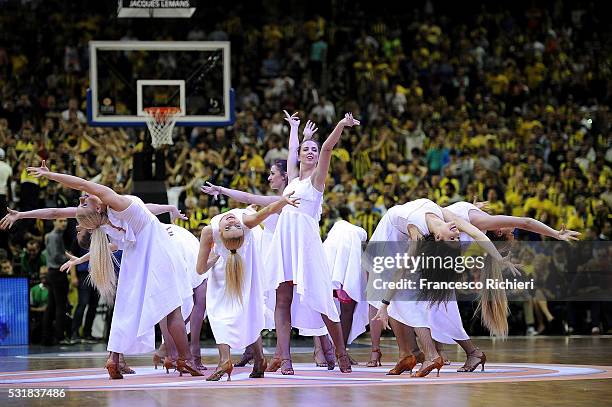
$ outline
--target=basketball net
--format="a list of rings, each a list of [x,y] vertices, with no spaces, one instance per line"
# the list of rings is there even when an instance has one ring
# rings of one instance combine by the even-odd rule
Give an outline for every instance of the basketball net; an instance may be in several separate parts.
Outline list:
[[[180,113],[180,109],[176,107],[149,107],[144,109],[145,113],[146,123],[151,135],[152,141],[152,146],[156,149],[163,145],[173,145],[172,134],[176,121],[176,116]]]

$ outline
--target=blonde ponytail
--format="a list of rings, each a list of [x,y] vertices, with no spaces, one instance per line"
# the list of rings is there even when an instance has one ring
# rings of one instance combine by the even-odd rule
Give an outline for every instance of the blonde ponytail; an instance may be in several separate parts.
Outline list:
[[[242,258],[237,251],[242,245],[244,241],[244,235],[238,237],[224,238],[222,234],[221,238],[224,245],[230,252],[226,260],[225,273],[225,293],[231,297],[229,298],[237,299],[242,305],[242,286],[244,278],[244,263]]]
[[[103,298],[107,304],[112,305],[114,302],[117,284],[117,278],[114,267],[115,261],[109,246],[105,232],[101,228],[97,228],[92,231],[90,248],[89,273],[89,281],[99,291],[101,298]]]
[[[492,335],[503,337],[508,336],[508,321],[507,321],[509,309],[505,290],[501,289],[487,289],[486,279],[491,279],[499,281],[503,280],[503,263],[492,259],[491,256],[487,256],[485,266],[481,275],[481,280],[484,285],[476,312],[480,311],[482,324],[489,330]]]
[[[107,215],[104,213],[100,213],[90,208],[79,208],[77,211],[77,221],[85,228],[91,231],[89,270],[88,282],[99,291],[101,297],[106,303],[110,305],[114,304],[117,285],[117,279],[114,266],[117,262],[113,255],[105,232],[99,227],[107,221]]]

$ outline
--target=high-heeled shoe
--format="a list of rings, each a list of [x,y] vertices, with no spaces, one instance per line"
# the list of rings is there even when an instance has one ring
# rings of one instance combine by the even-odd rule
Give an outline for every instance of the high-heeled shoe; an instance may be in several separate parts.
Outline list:
[[[219,365],[213,374],[206,378],[206,381],[219,381],[226,373],[228,377],[227,381],[231,381],[231,374],[233,370],[233,365],[230,359],[222,364]]]
[[[163,365],[163,359],[156,351],[155,354],[153,356],[153,362],[155,370],[157,370],[157,366],[160,365],[164,366]]]
[[[336,363],[337,358],[335,354],[333,346],[330,346],[330,348],[326,350],[324,350],[324,354],[326,361],[327,370],[334,370]]]
[[[260,366],[257,366],[257,363],[254,364],[253,371],[250,373],[249,378],[264,378],[264,372],[266,371],[267,365],[267,360],[264,358],[262,361]]]
[[[266,372],[276,372],[281,366],[282,360],[279,358],[275,356],[276,357],[273,357],[267,367]]]
[[[425,361],[425,356],[424,352],[419,352],[414,354],[416,358],[417,364],[423,364]]]
[[[282,359],[281,362],[281,374],[284,375],[294,375],[294,370],[292,366],[292,362],[291,359]]]
[[[350,354],[349,355],[347,350],[347,354],[349,358],[350,362],[352,366],[358,366],[359,364]]]
[[[176,364],[176,368],[179,372],[179,376],[183,377],[183,373],[188,373],[192,375],[190,376],[203,376],[203,372],[202,374],[195,366],[191,360],[185,360],[187,359],[178,358]]]
[[[341,373],[352,373],[352,369],[350,359],[347,354],[344,354],[344,355],[337,357],[337,359],[339,367]]]
[[[201,356],[196,356],[194,357],[193,358],[193,363],[195,368],[200,371],[205,370],[207,370],[206,366],[203,365],[202,362]]]
[[[399,375],[407,370],[412,375],[412,369],[417,365],[417,360],[414,355],[410,355],[402,358],[398,361],[394,367],[386,375]]]
[[[109,373],[110,379],[123,379],[123,375],[121,373],[119,368],[119,364],[115,362],[111,359],[108,359],[105,365],[105,367]]]
[[[382,352],[378,349],[372,349],[371,353],[373,354],[371,355],[377,354],[376,358],[372,357],[371,357],[370,361],[367,362],[366,367],[375,367],[382,366],[381,361],[382,356]]]
[[[121,354],[120,353],[119,360],[119,369],[121,374],[135,374],[136,372],[128,366],[123,355]]]
[[[437,369],[437,377],[439,377],[439,373],[440,369],[444,366],[444,363],[442,357],[437,357],[436,359],[424,362],[414,376],[415,377],[425,377],[435,369]]]
[[[478,356],[472,355],[474,354],[469,354],[465,363],[462,367],[457,370],[457,372],[472,372],[479,366],[477,365],[482,365],[481,371],[485,371],[486,355],[483,351],[482,355]],[[470,364],[467,362],[471,359],[469,358],[478,359],[478,361],[474,364]]]
[[[316,367],[327,367],[327,362],[325,361],[320,361],[325,359],[323,351],[319,348],[315,348],[313,352],[313,358],[315,362]]]
[[[253,362],[254,357],[253,353],[248,350],[245,350],[239,362],[234,364],[234,367],[243,367],[252,362]]]
[[[177,369],[175,362],[168,356],[165,356],[163,362],[163,366],[166,370],[167,375],[168,374],[170,373],[170,369],[174,369],[175,372]]]

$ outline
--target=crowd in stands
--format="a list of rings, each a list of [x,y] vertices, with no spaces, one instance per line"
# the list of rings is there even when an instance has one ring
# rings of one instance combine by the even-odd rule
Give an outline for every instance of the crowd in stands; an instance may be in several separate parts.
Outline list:
[[[610,105],[612,95],[610,33],[599,3],[530,2],[528,7],[472,6],[473,12],[455,15],[427,0],[413,10],[396,10],[344,1],[333,2],[337,7],[316,13],[305,5],[292,4],[291,10],[272,1],[256,14],[251,3],[239,4],[230,12],[206,4],[189,22],[169,20],[151,31],[149,21],[107,20],[114,6],[87,1],[75,6],[54,0],[22,2],[8,0],[0,17],[0,170],[0,205],[20,210],[78,205],[77,193],[28,175],[25,169],[46,159],[53,169],[91,179],[125,193],[131,192],[133,155],[149,148],[148,135],[141,129],[89,127],[85,116],[88,81],[88,41],[93,39],[186,40],[231,40],[232,85],[236,90],[236,122],[230,127],[175,128],[175,144],[164,148],[168,199],[185,211],[190,220],[180,223],[197,235],[214,215],[240,204],[199,193],[205,181],[255,193],[271,193],[266,180],[273,160],[286,157],[288,130],[282,110],[299,111],[304,124],[307,118],[317,123],[319,139],[324,139],[345,111],[351,111],[362,123],[343,138],[334,153],[320,226],[323,238],[336,219],[340,206],[350,208],[352,222],[365,228],[370,237],[384,211],[396,204],[427,196],[442,206],[463,200],[488,201],[491,213],[534,217],[557,229],[563,226],[581,232],[583,240],[609,240],[612,236],[612,143]],[[0,264],[2,273],[28,276],[36,292],[51,260],[47,244],[49,233],[62,233],[65,247],[70,248],[75,237],[74,220],[61,230],[48,221],[22,221],[1,235]],[[595,333],[611,327],[607,303],[598,303],[589,309],[583,327],[564,304],[551,308],[556,320],[566,321],[567,327]],[[517,309],[511,333],[544,331],[550,318],[535,323],[530,313]],[[517,234],[519,239],[541,239],[530,234]]]

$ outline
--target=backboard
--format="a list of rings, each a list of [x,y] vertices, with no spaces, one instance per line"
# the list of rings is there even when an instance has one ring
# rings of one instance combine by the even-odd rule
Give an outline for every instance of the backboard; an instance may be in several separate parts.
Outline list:
[[[90,87],[87,97],[88,123],[93,126],[146,126],[144,107],[176,107],[180,109],[176,126],[227,126],[234,122],[234,102],[230,76],[230,42],[182,41],[91,41],[90,46]]]

